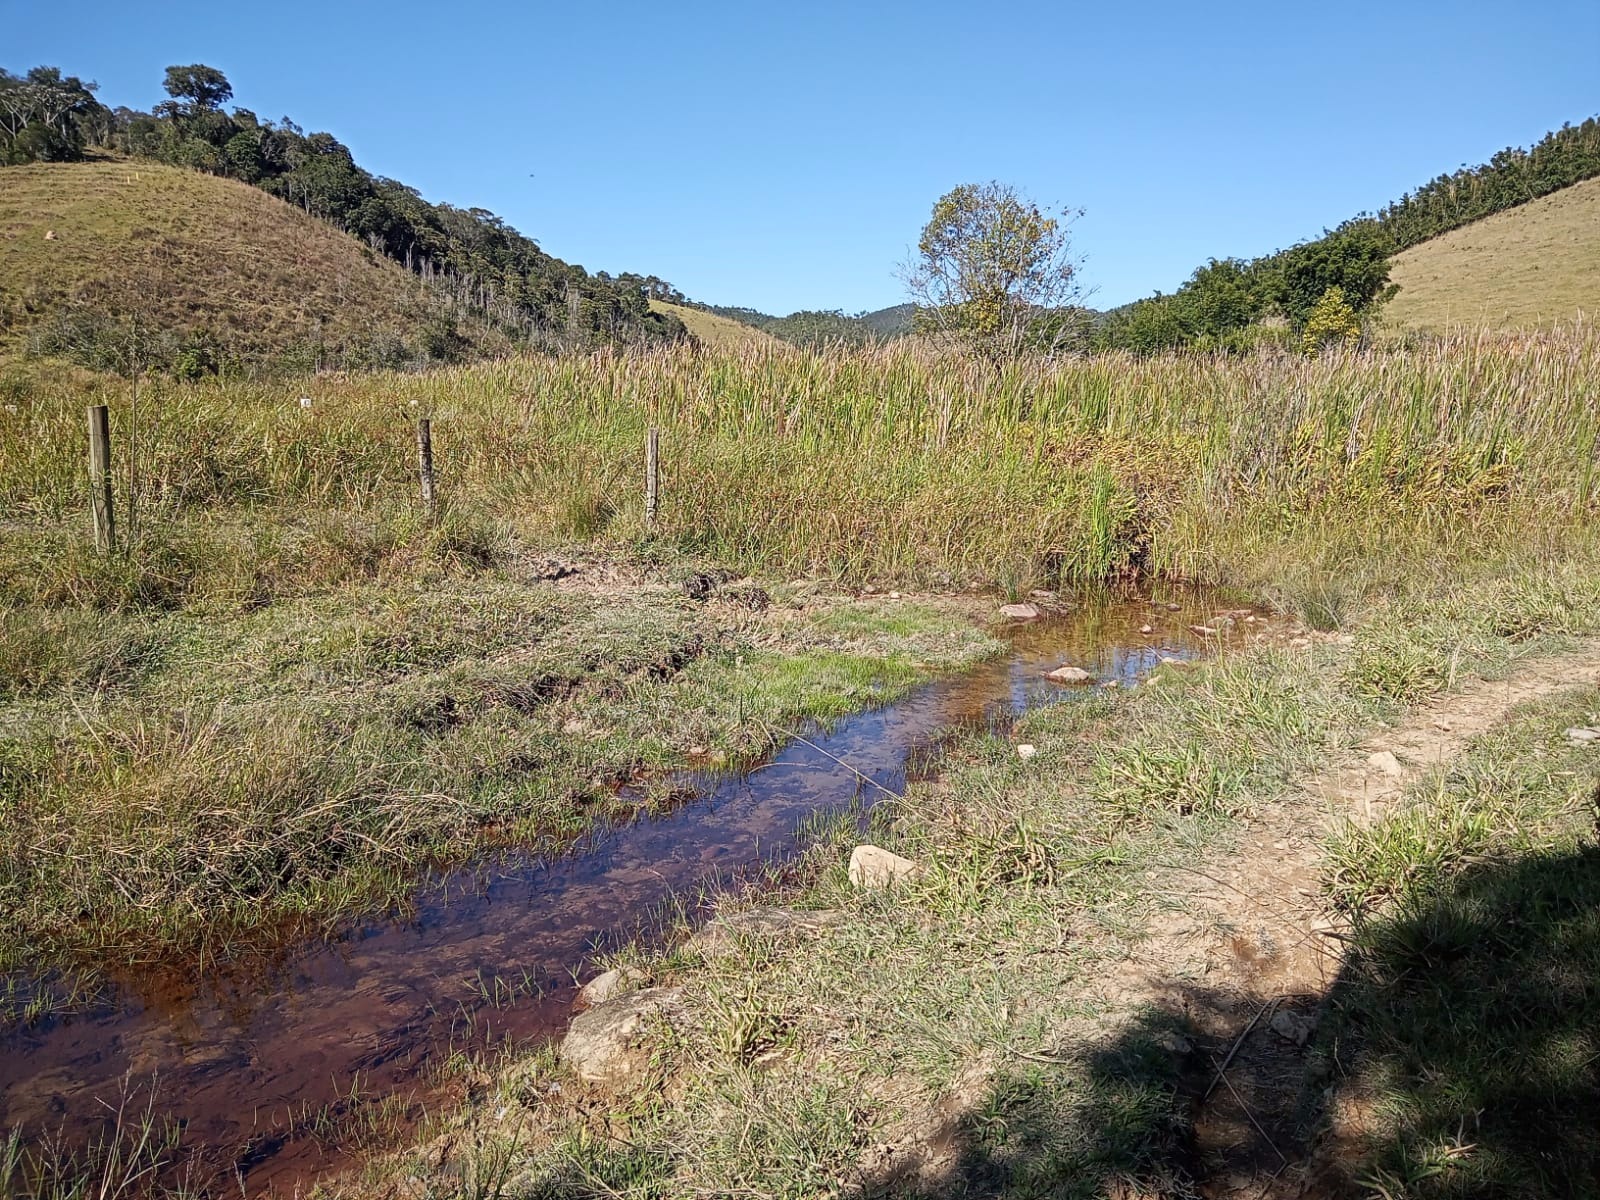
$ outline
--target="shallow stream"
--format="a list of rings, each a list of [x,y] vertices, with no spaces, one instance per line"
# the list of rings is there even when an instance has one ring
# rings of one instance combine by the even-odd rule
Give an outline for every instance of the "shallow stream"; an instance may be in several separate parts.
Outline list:
[[[552,1037],[565,1027],[578,981],[592,976],[595,953],[642,931],[674,894],[692,903],[700,885],[793,852],[797,828],[810,816],[870,805],[883,794],[860,776],[896,793],[949,731],[974,724],[1004,725],[1021,711],[1088,693],[1047,682],[1042,673],[1068,663],[1088,669],[1100,683],[1134,684],[1165,656],[1194,657],[1218,641],[1190,631],[1217,612],[1216,598],[1190,592],[1141,599],[1095,598],[1068,615],[1015,626],[1009,652],[969,671],[922,686],[900,701],[811,732],[747,774],[684,777],[686,801],[670,812],[600,832],[563,859],[541,862],[513,856],[421,882],[409,914],[338,929],[326,940],[288,948],[276,959],[216,971],[123,973],[106,1005],[0,1034],[0,1130],[22,1126],[31,1138],[60,1133],[70,1144],[103,1127],[121,1097],[183,1125],[182,1152],[219,1193],[288,1192],[349,1159],[355,1118],[390,1096],[398,1112],[449,1101],[438,1067],[454,1051]]]

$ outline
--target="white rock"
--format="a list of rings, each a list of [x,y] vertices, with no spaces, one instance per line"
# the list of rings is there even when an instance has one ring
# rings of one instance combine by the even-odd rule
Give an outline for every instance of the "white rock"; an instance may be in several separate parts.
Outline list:
[[[1084,684],[1092,682],[1094,677],[1091,673],[1081,668],[1069,665],[1065,665],[1051,671],[1045,672],[1044,677],[1053,682],[1063,684]]]
[[[1369,755],[1366,761],[1370,768],[1390,777],[1401,777],[1404,773],[1404,768],[1392,751],[1382,750]]]
[[[1026,761],[1036,756],[1038,752],[1037,747],[1031,744],[1017,744],[1016,751],[1018,755],[1022,760]]]
[[[1581,745],[1591,744],[1600,741],[1600,729],[1589,727],[1574,727],[1566,730],[1566,736],[1571,743]]]
[[[559,1049],[560,1058],[585,1082],[613,1085],[623,1083],[648,1071],[651,1054],[641,1043],[650,1025],[669,1020],[680,1008],[681,988],[647,988],[594,1007],[574,1017]]]
[[[1153,626],[1146,624],[1141,626],[1140,631],[1141,634],[1149,635],[1154,632]]]
[[[1218,633],[1218,629],[1205,625],[1193,625],[1189,627],[1192,632],[1202,636],[1214,636]]]
[[[897,600],[901,598],[901,594],[897,591],[891,590],[886,597],[892,600]]]
[[[1020,620],[1030,620],[1038,618],[1040,614],[1037,607],[1029,603],[1006,604],[999,608],[1000,614],[1008,618]]]
[[[866,844],[855,847],[849,860],[848,877],[853,886],[867,888],[882,888],[914,876],[922,870],[917,863],[874,845]]]

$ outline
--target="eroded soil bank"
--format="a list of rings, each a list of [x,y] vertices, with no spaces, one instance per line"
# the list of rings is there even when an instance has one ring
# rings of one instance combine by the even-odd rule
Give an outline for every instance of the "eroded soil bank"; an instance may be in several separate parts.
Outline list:
[[[0,1123],[38,1137],[59,1132],[71,1143],[104,1128],[119,1105],[182,1126],[177,1159],[214,1190],[291,1191],[347,1157],[362,1128],[401,1127],[451,1097],[442,1068],[453,1052],[547,1038],[564,1027],[576,988],[597,952],[654,925],[674,896],[693,904],[696,888],[787,854],[808,817],[869,807],[900,788],[946,733],[963,725],[1003,722],[1032,707],[1135,681],[1164,657],[1193,658],[1230,636],[1205,624],[1218,610],[1214,597],[1176,594],[1121,600],[1100,596],[1066,614],[1014,627],[1009,653],[966,673],[924,686],[896,704],[843,719],[827,730],[808,730],[769,761],[737,775],[682,775],[681,805],[597,832],[576,852],[551,862],[511,855],[422,883],[404,913],[336,930],[327,939],[219,970],[121,971],[110,1003],[96,1010],[42,1021],[7,1033],[0,1056]],[[1089,688],[1065,689],[1042,678],[1063,663],[1083,667],[1099,682]]]

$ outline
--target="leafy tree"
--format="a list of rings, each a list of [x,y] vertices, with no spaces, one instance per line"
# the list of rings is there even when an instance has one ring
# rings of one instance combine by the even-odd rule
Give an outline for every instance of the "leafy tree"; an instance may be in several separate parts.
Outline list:
[[[195,64],[187,66],[169,66],[165,72],[164,89],[173,99],[170,105],[181,114],[191,116],[216,110],[233,96],[232,88],[222,71],[209,66]]]
[[[1328,288],[1311,309],[1307,317],[1302,337],[1302,347],[1309,354],[1315,354],[1329,345],[1353,342],[1360,338],[1361,322],[1355,310],[1348,301],[1341,287],[1336,285]]]
[[[1046,320],[1055,310],[1074,305],[1080,296],[1077,261],[1072,258],[1068,225],[1075,213],[1048,214],[1007,184],[964,184],[941,196],[920,236],[917,257],[904,267],[902,277],[919,308],[916,321],[922,330],[952,337],[992,360],[1012,355],[1039,341]]]
[[[1370,222],[1348,227],[1281,253],[1270,266],[1276,276],[1278,305],[1296,329],[1304,329],[1314,309],[1331,289],[1338,288],[1344,301],[1356,312],[1365,312],[1393,294],[1389,282],[1389,244],[1379,228]]]
[[[104,126],[107,110],[93,97],[97,86],[73,76],[66,76],[56,67],[39,66],[20,77],[0,69],[0,165],[38,161],[67,161],[81,158],[90,134]]]

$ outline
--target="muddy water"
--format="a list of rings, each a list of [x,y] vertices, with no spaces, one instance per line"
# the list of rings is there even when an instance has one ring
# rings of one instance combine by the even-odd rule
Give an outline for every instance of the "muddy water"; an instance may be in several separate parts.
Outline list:
[[[560,1032],[594,952],[637,932],[664,900],[792,849],[797,824],[810,815],[870,803],[883,794],[855,773],[897,792],[914,764],[952,727],[1003,720],[1032,706],[1085,694],[1045,682],[1041,673],[1067,662],[1087,668],[1101,681],[1134,682],[1165,655],[1192,656],[1212,647],[1188,629],[1216,612],[1215,601],[1180,594],[1147,600],[1093,602],[1067,617],[1017,627],[1009,654],[960,676],[929,684],[894,705],[843,720],[825,733],[812,733],[748,775],[690,780],[693,798],[674,811],[600,833],[576,853],[551,863],[510,858],[423,883],[409,915],[339,930],[327,940],[286,950],[279,960],[200,975],[138,974],[119,979],[113,1001],[102,1009],[7,1032],[0,1040],[0,1130],[20,1126],[34,1136],[57,1131],[74,1141],[105,1125],[108,1110],[127,1092],[183,1125],[183,1152],[221,1194],[292,1192],[348,1156],[364,1106],[349,1097],[400,1097],[412,1106],[443,1103],[438,1065],[454,1049],[479,1049],[496,1039],[536,1039]],[[331,1127],[312,1118],[327,1104],[343,1117]]]

